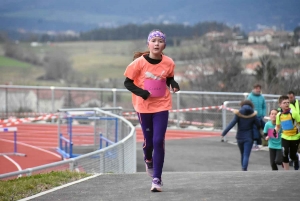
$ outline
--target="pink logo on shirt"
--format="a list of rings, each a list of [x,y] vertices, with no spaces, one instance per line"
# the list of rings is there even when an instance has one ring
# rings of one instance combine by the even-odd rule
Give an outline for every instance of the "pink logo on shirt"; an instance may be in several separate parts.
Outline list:
[[[144,88],[150,92],[152,94],[149,96],[154,97],[163,97],[165,95],[166,89],[166,80],[162,79],[160,80],[146,79],[144,82]]]
[[[268,129],[268,136],[271,138],[275,138],[273,134],[274,129]],[[278,134],[277,133],[276,138],[278,138]]]

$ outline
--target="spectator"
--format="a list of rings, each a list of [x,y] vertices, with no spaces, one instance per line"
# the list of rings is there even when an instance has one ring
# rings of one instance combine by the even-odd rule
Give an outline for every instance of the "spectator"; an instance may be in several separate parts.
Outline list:
[[[264,96],[261,93],[261,85],[257,84],[254,84],[252,92],[248,95],[247,99],[251,101],[252,102],[254,106],[254,110],[257,111],[257,117],[260,124],[258,125],[260,126],[255,125],[253,126],[253,130],[255,138],[254,141],[253,150],[259,150],[259,146],[257,146],[262,144],[262,136],[260,133],[260,128],[264,129],[265,123],[263,119],[265,115],[266,117],[266,105]]]

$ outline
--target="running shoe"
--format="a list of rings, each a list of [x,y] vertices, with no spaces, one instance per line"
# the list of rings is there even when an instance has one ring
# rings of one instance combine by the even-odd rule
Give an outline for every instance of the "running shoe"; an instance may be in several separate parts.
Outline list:
[[[155,178],[152,180],[152,184],[151,191],[154,192],[162,192],[162,188],[161,187],[163,186],[162,182],[159,178]]]
[[[153,161],[152,160],[150,161],[146,160],[145,163],[146,171],[151,178],[153,177]]]
[[[257,145],[253,145],[252,150],[252,151],[256,151],[260,150],[259,146]]]

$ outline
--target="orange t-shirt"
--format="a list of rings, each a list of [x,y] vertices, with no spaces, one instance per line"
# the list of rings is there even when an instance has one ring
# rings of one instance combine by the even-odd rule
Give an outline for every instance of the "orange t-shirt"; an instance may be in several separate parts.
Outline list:
[[[140,113],[153,113],[172,109],[172,101],[170,92],[166,86],[166,77],[174,77],[174,71],[175,65],[173,60],[169,57],[162,55],[162,61],[157,64],[151,64],[142,56],[136,59],[128,65],[124,74],[125,76],[134,81],[135,85],[140,88],[145,89],[145,82],[156,83],[160,81],[164,83],[164,86],[159,87],[165,91],[162,96],[161,94],[157,97],[153,97],[153,93],[151,92],[151,88],[148,87],[151,95],[145,100],[141,97],[132,94],[132,100],[133,106],[136,111]]]

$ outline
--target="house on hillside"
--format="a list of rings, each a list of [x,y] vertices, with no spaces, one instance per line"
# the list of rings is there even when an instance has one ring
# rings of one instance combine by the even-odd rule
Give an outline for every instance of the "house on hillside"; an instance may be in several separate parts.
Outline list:
[[[238,51],[235,50],[237,50],[238,42],[236,41],[230,41],[232,42],[222,43],[218,43],[218,45],[220,48],[220,50],[224,52],[224,51],[228,51],[233,53]]]
[[[255,69],[262,64],[258,61],[257,62],[249,63],[247,64],[242,72],[244,74],[253,75],[257,74],[256,73]]]
[[[296,46],[298,47],[294,47],[293,50],[294,55],[300,56],[300,46]]]
[[[211,31],[213,32],[209,32],[205,34],[205,37],[209,40],[214,40],[222,37],[226,34],[223,32]]]
[[[281,31],[275,31],[273,36],[273,40],[276,39],[278,39],[278,41],[285,41],[287,40],[295,34],[293,32]]]
[[[267,46],[263,45],[252,45],[250,46],[245,46],[242,50],[242,58],[245,59],[256,59],[262,56],[270,53],[269,48]]]
[[[271,29],[266,29],[268,30],[258,31],[250,32],[248,35],[248,43],[258,43],[271,42],[273,38],[274,33],[275,31]]]
[[[293,35],[292,34],[292,33],[285,31],[276,31],[272,29],[265,29],[261,31],[257,31],[251,32],[248,34],[248,43],[262,43],[267,42],[269,43],[275,40],[278,41],[286,40]]]
[[[222,73],[223,73],[223,69],[222,69],[218,67],[214,67],[209,65],[198,64],[196,65],[188,65],[185,70],[181,72],[182,80],[189,80],[194,81],[200,77],[213,75],[213,74],[217,72]]]
[[[290,79],[292,77],[296,78],[300,78],[300,70],[299,68],[297,69],[283,68],[285,69],[281,69],[280,73],[279,71],[279,76],[284,78],[285,79]]]

